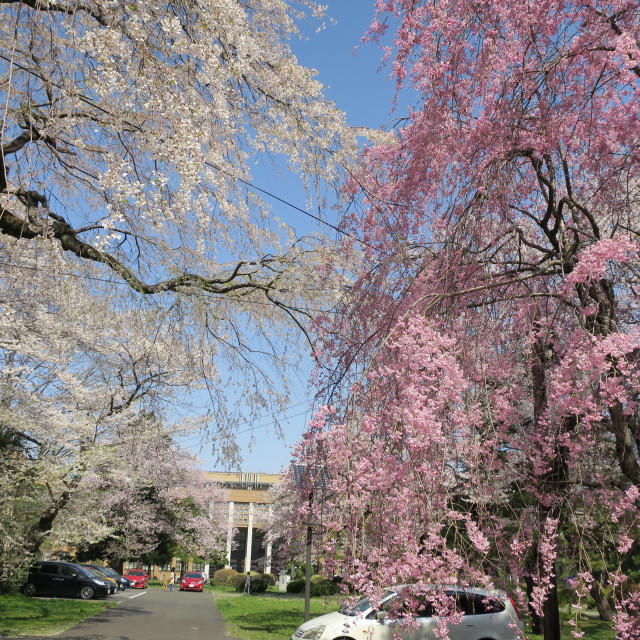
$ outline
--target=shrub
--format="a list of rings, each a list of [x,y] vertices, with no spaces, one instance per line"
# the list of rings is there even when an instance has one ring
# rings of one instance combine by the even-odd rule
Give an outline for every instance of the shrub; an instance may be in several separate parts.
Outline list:
[[[341,593],[339,592],[347,593],[347,592],[351,594],[355,592],[353,584],[347,581],[343,580],[342,576],[337,576],[333,576],[332,581],[337,587],[336,593]]]
[[[236,572],[235,575],[230,575],[226,584],[234,587],[236,591],[243,591],[245,587],[246,577],[246,573],[240,573]]]
[[[287,585],[287,593],[300,593],[304,592],[305,586],[305,579],[295,579],[290,581]]]
[[[335,595],[339,590],[339,586],[331,580],[321,575],[315,575],[311,577],[311,596],[316,596]]]
[[[265,574],[259,574],[253,575],[252,573],[251,580],[251,592],[256,593],[262,593],[266,591],[268,586],[268,582],[265,578]]]
[[[273,586],[276,584],[276,580],[274,575],[270,573],[265,573],[261,575],[266,581],[267,582],[267,586]]]
[[[266,591],[268,586],[268,583],[263,574],[255,573],[251,573],[251,593],[262,593]],[[237,573],[229,577],[227,584],[234,587],[236,591],[244,591],[246,584],[247,573]]]
[[[224,568],[214,572],[213,577],[211,580],[212,584],[220,586],[222,585],[226,585],[228,580],[231,576],[238,575],[238,573],[236,570],[229,568]]]
[[[315,575],[311,577],[310,594],[313,597],[329,595],[333,595],[339,592],[340,590],[339,586],[329,579],[321,575]],[[303,593],[305,589],[305,579],[298,579],[296,580],[291,580],[287,585],[287,592],[292,593]]]

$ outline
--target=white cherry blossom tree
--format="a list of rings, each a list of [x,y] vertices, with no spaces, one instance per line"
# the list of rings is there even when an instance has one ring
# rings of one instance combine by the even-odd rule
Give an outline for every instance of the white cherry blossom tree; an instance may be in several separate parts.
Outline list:
[[[0,445],[11,454],[4,457],[0,482],[10,498],[2,505],[2,527],[18,509],[29,526],[21,532],[6,531],[4,557],[30,554],[52,535],[73,529],[72,506],[83,501],[82,489],[90,473],[113,464],[116,447],[134,437],[140,414],[151,412],[169,426],[177,408],[208,429],[218,456],[236,460],[233,430],[243,403],[250,416],[286,402],[286,381],[274,381],[298,355],[311,312],[333,301],[337,286],[323,267],[331,251],[320,236],[302,237],[276,217],[252,182],[251,167],[266,161],[297,173],[315,199],[350,159],[355,145],[339,111],[322,96],[322,87],[291,53],[287,40],[297,36],[296,19],[320,17],[322,11],[310,1],[119,0],[0,0],[0,304],[2,379]],[[181,429],[179,420],[167,433],[172,438]]]
[[[10,256],[17,245],[32,245],[40,267],[62,274],[69,271],[122,283],[122,302],[168,305],[184,319],[173,328],[184,340],[207,339],[216,355],[227,353],[226,370],[237,374],[238,395],[256,396],[260,412],[271,399],[283,400],[271,387],[264,395],[256,392],[266,382],[265,369],[282,366],[282,342],[298,344],[300,337],[291,333],[291,324],[305,333],[310,304],[316,310],[336,289],[321,268],[327,251],[320,237],[300,237],[271,212],[260,192],[252,188],[251,166],[271,161],[296,172],[308,187],[330,183],[355,148],[340,112],[325,99],[311,71],[299,66],[287,43],[297,35],[296,19],[321,13],[312,2],[179,0],[175,2],[28,0],[22,2],[0,1],[0,103],[2,114],[0,169],[0,236]],[[219,377],[212,377],[208,388],[215,393]]]

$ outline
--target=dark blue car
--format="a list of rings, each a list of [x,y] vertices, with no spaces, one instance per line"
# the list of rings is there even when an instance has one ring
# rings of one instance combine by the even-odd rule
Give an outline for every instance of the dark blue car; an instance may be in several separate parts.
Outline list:
[[[21,590],[27,596],[41,595],[68,596],[90,599],[109,596],[109,587],[106,581],[99,578],[96,574],[77,564],[60,561],[38,561],[30,569],[27,579]]]

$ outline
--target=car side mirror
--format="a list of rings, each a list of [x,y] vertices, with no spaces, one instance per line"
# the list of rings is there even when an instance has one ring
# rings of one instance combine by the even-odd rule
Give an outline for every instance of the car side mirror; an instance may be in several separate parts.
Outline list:
[[[386,620],[387,616],[387,612],[383,611],[377,611],[376,616],[377,620],[382,624],[384,624]]]

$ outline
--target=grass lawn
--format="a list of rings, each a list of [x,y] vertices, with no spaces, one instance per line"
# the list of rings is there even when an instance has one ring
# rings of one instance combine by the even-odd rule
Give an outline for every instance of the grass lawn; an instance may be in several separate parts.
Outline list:
[[[615,634],[610,623],[604,622],[597,620],[587,618],[583,618],[580,622],[580,630],[584,632],[583,640],[614,640]],[[575,640],[571,634],[573,628],[564,620],[561,632],[562,640]],[[528,637],[531,640],[544,640],[542,635],[529,634]]]
[[[297,595],[268,592],[263,595],[255,595],[247,596],[221,592],[219,587],[215,587],[217,607],[227,626],[227,634],[245,640],[287,640],[304,620],[304,597]],[[581,622],[581,630],[585,632],[584,640],[614,640],[615,635],[610,624],[584,617]],[[338,609],[338,598],[334,597],[325,602],[322,598],[312,598],[311,603],[311,616],[315,617]],[[565,621],[562,630],[562,640],[573,640],[572,629]],[[529,640],[543,640],[541,635],[528,634]]]
[[[90,617],[97,614],[107,607],[116,605],[105,601],[83,601],[59,598],[42,599],[29,598],[19,594],[0,596],[0,636],[48,636],[57,634]]]
[[[224,594],[216,589],[216,605],[227,626],[227,633],[232,636],[248,640],[285,640],[291,636],[304,620],[304,596],[275,592],[268,592],[263,595]],[[326,601],[322,598],[312,598],[311,603],[311,616],[315,617],[338,609],[338,599],[332,596]]]

